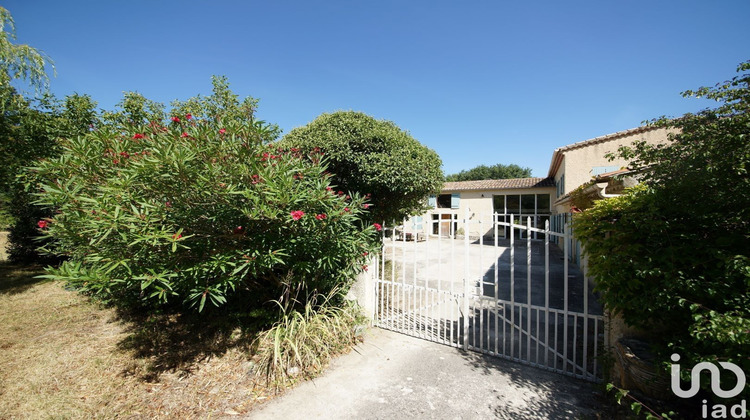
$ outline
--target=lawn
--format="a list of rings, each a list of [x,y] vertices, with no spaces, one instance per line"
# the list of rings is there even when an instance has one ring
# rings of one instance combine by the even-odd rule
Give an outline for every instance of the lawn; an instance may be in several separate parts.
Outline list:
[[[187,418],[219,417],[244,413],[273,394],[256,385],[251,374],[252,363],[248,356],[249,336],[221,320],[208,321],[172,314],[147,317],[122,314],[110,308],[105,308],[72,291],[65,290],[62,283],[33,278],[43,271],[38,267],[22,267],[0,262],[0,418],[107,418],[116,417]]]

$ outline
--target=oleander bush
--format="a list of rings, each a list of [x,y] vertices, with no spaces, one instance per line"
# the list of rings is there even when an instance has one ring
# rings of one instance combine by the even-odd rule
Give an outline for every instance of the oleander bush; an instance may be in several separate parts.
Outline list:
[[[37,221],[41,235],[53,239],[44,251],[67,258],[61,266],[48,269],[47,277],[67,280],[71,285],[106,301],[145,305],[182,303],[202,311],[207,303],[219,307],[235,296],[257,295],[260,302],[290,287],[323,293],[345,288],[363,267],[364,256],[371,251],[376,226],[361,221],[368,208],[367,197],[346,194],[332,185],[325,161],[318,150],[279,149],[269,144],[279,134],[276,126],[254,118],[257,101],[249,97],[240,103],[223,78],[215,78],[213,95],[174,103],[168,118],[160,106],[136,94],[127,94],[119,113],[104,114],[105,123],[82,136],[60,141],[62,152],[58,158],[47,160],[30,169],[36,188],[37,204],[56,210],[54,216]]]

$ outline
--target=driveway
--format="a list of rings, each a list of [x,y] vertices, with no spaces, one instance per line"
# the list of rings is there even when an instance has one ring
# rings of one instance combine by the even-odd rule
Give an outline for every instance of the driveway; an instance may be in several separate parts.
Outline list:
[[[509,419],[570,419],[596,417],[598,391],[593,384],[534,368],[442,345],[380,329],[374,328],[365,335],[365,339],[354,351],[335,360],[325,374],[313,381],[306,382],[253,411],[248,418],[255,419],[484,419],[490,418]]]
[[[491,240],[482,242],[472,241],[467,247],[463,240],[432,238],[428,241],[418,242],[385,241],[384,250],[385,259],[396,262],[394,273],[396,278],[408,284],[412,284],[416,272],[416,285],[447,291],[462,292],[465,273],[471,280],[470,287],[476,288],[475,295],[494,297],[496,278],[498,287],[497,297],[507,301],[511,300],[510,273],[510,244],[508,239],[500,239],[496,246]],[[530,289],[532,305],[545,306],[545,250],[543,241],[532,241],[529,255],[526,240],[516,239],[514,249],[514,273],[513,302],[525,303]],[[564,255],[558,246],[552,243],[549,247],[549,304],[551,308],[564,309],[565,287]],[[570,263],[568,269],[568,307],[570,311],[584,312],[584,275],[575,264]],[[602,315],[602,308],[592,292],[593,284],[588,284],[588,313]],[[390,278],[390,273],[386,273],[386,278]],[[530,282],[528,275],[531,270]]]

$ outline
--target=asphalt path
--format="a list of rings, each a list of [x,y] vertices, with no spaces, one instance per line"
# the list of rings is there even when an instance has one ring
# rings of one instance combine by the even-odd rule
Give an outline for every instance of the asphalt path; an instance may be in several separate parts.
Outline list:
[[[363,343],[359,344],[354,351],[335,360],[324,374],[318,378],[304,383],[249,413],[251,419],[487,419],[567,419],[596,418],[598,392],[594,384],[536,368],[435,343],[380,329],[374,328],[367,332]]]

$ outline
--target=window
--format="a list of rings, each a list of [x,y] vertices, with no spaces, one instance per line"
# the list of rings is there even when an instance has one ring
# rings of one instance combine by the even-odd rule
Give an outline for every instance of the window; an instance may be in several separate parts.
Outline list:
[[[493,195],[493,206],[494,212],[498,214],[497,221],[508,223],[512,214],[514,223],[525,224],[530,221],[532,227],[540,228],[544,228],[546,222],[550,220],[551,200],[551,194],[507,194],[503,195]],[[543,239],[544,235],[538,232],[533,232],[532,239]],[[510,232],[507,226],[501,234],[504,237],[508,237]],[[517,231],[518,237],[525,238],[525,232],[521,231]]]
[[[506,195],[506,209],[505,214],[520,214],[520,195]]]
[[[550,194],[537,194],[536,197],[537,203],[536,207],[537,213],[550,213],[551,208],[550,207]]]
[[[437,208],[451,208],[451,195],[449,194],[442,194],[437,197]]]
[[[493,211],[496,213],[505,214],[505,209],[506,195],[493,195]]]
[[[555,182],[556,190],[556,198],[561,196],[564,195],[565,191],[565,174],[562,174],[559,179],[559,180]]]
[[[458,209],[460,202],[460,195],[458,192],[453,194],[441,194],[437,196],[429,196],[428,201],[428,206],[435,208],[445,208]]]
[[[534,214],[536,209],[536,198],[535,194],[525,194],[521,196],[521,214]]]

